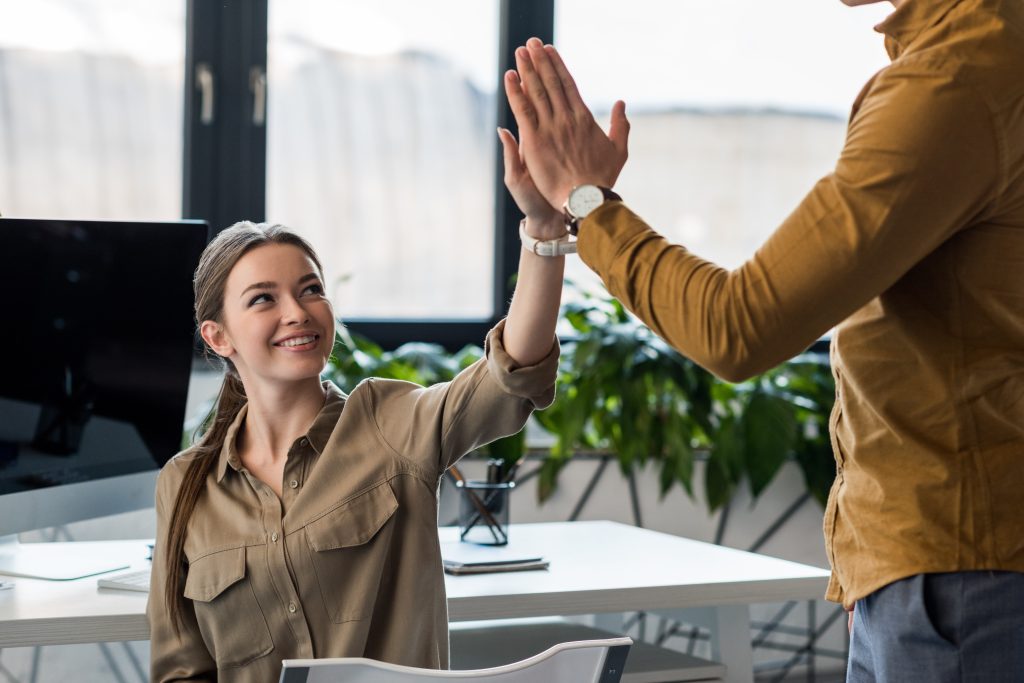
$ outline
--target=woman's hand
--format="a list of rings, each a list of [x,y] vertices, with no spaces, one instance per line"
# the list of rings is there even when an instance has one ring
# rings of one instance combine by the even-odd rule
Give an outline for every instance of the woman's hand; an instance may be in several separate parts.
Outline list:
[[[526,231],[532,237],[543,240],[557,239],[567,234],[562,212],[550,204],[538,190],[531,177],[521,156],[517,141],[509,130],[500,127],[498,134],[503,146],[504,172],[504,182],[518,207],[526,216]]]

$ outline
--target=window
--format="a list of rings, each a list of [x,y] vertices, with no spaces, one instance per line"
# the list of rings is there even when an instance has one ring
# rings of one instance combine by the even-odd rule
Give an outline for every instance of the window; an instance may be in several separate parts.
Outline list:
[[[518,260],[517,213],[502,189],[495,124],[513,128],[498,83],[515,47],[533,34],[557,43],[600,119],[616,98],[626,99],[633,126],[630,160],[617,187],[634,209],[666,236],[725,266],[741,264],[832,165],[843,141],[847,107],[870,74],[887,63],[880,36],[870,29],[890,10],[887,5],[848,9],[835,0],[688,0],[641,0],[625,5],[604,0],[258,0],[222,3],[114,0],[0,0],[0,211],[6,215],[94,218],[206,218],[216,230],[240,219],[279,221],[308,235],[325,258],[337,310],[352,327],[389,346],[412,340],[441,342],[452,348],[480,340],[507,303],[507,284]],[[594,283],[594,275],[570,258],[569,276]]]
[[[496,120],[499,24],[497,0],[392,0],[369,2],[357,0],[277,0],[268,6],[267,219],[289,225],[310,238],[323,258],[335,305],[342,318],[490,319],[493,312]]]
[[[605,0],[557,0],[555,20],[555,39],[585,99],[605,123],[612,102],[623,98],[632,125],[629,160],[616,187],[634,210],[666,237],[727,268],[743,263],[800,201],[818,179],[831,171],[843,144],[849,106],[869,76],[889,62],[880,35],[871,30],[892,7],[847,8],[836,0],[791,0],[785,3],[760,0],[642,0],[626,5]],[[567,275],[587,285],[597,280],[581,263],[570,263]]]
[[[92,219],[175,219],[181,216],[183,83],[185,44],[185,6],[183,0],[158,0],[141,4],[127,0],[51,0],[32,2],[0,0],[0,214],[11,216]]]

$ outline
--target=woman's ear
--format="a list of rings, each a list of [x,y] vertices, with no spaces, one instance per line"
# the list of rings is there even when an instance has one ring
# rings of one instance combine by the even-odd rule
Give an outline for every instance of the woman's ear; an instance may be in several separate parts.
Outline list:
[[[218,355],[225,358],[230,357],[234,352],[234,348],[223,326],[215,321],[209,320],[205,320],[200,325],[199,331],[203,339],[212,350]]]

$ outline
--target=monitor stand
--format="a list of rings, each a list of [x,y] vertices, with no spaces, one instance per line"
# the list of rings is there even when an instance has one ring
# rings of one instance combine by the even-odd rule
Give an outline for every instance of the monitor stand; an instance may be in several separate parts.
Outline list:
[[[0,536],[0,575],[57,581],[68,581],[127,568],[132,564],[123,557],[111,557],[98,551],[96,544],[88,542],[20,543],[16,535]]]

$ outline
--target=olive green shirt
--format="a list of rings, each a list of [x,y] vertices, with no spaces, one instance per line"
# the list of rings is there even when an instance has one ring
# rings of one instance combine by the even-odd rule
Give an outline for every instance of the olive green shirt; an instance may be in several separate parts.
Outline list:
[[[232,426],[186,530],[187,571],[182,589],[189,603],[180,640],[174,635],[162,597],[166,574],[163,552],[171,510],[191,452],[179,453],[161,471],[157,486],[157,538],[148,611],[151,634],[151,679],[156,683],[183,680],[261,683],[278,680],[282,659],[358,656],[418,667],[447,668],[449,662],[446,599],[437,529],[437,491],[444,471],[473,448],[521,429],[534,409],[546,407],[553,400],[558,358],[557,341],[548,356],[532,367],[518,367],[502,346],[503,321],[487,336],[486,355],[449,382],[425,388],[408,382],[374,379],[360,383],[348,397],[328,382],[326,403],[306,434],[291,445],[284,470],[282,498],[245,469],[235,449],[235,436],[247,416],[244,406]]]
[[[1024,3],[1019,0],[908,0],[880,26],[893,61],[866,84],[853,107],[844,148],[833,172],[822,179],[751,259],[733,271],[724,270],[663,239],[620,202],[605,203],[584,220],[579,230],[579,254],[624,304],[676,348],[724,378],[738,382],[800,353],[836,324],[831,352],[838,393],[831,426],[837,471],[824,519],[827,553],[834,573],[826,597],[847,605],[891,582],[918,573],[986,569],[1024,571],[1024,192]]]

